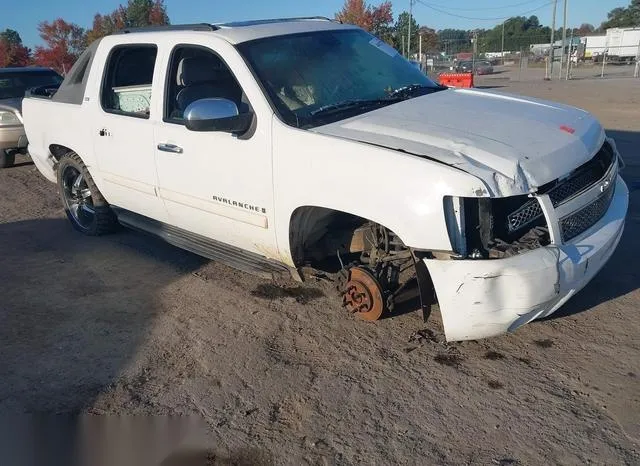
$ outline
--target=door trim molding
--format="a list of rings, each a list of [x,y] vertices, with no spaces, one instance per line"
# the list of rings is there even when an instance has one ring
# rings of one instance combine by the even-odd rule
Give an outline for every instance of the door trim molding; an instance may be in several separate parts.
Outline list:
[[[158,188],[159,196],[166,201],[175,203],[184,206],[227,218],[264,229],[268,229],[268,217],[262,213],[249,211],[244,209],[207,200],[163,188]]]

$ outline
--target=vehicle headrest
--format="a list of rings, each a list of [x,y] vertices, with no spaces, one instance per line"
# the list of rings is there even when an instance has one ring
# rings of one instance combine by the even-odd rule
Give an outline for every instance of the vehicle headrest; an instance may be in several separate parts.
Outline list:
[[[177,76],[178,85],[184,86],[188,86],[196,84],[215,81],[220,78],[221,68],[221,63],[215,60],[192,57],[193,58],[183,58],[178,65]]]

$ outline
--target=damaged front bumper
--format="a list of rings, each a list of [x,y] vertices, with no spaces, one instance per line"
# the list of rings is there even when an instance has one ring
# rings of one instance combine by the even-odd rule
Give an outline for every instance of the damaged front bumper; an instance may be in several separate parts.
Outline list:
[[[422,259],[427,267],[437,295],[447,341],[480,339],[510,332],[531,321],[552,314],[592,279],[612,255],[622,235],[628,204],[629,191],[621,177],[616,177],[614,194],[608,209],[602,218],[589,229],[571,241],[565,242],[555,237],[550,245],[508,258],[491,260],[452,260]],[[546,211],[549,224],[558,225],[559,220],[552,212]]]

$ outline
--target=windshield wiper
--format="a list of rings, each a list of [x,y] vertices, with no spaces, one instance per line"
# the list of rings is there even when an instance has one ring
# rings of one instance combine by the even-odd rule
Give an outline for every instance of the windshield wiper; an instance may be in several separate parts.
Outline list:
[[[419,84],[412,84],[395,89],[389,92],[388,96],[393,98],[394,97],[402,97],[407,98],[425,94],[442,90],[446,89],[445,87],[441,86],[436,87]]]
[[[323,114],[354,109],[360,109],[372,107],[382,106],[397,102],[401,99],[392,96],[379,99],[357,99],[347,100],[323,106],[310,112],[310,116],[314,117]]]

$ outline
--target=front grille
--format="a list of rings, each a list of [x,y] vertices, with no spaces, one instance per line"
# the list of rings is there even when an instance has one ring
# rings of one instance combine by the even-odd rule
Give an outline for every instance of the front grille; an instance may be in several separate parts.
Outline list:
[[[548,194],[554,207],[558,206],[578,195],[603,178],[614,161],[614,152],[609,143],[605,142],[599,152],[590,160],[576,169],[566,178],[551,186],[547,185],[540,190],[540,194]],[[543,216],[542,208],[536,199],[530,199],[516,210],[507,215],[507,224],[509,232],[515,232],[531,224],[536,220]]]
[[[606,213],[612,201],[615,190],[615,179],[600,196],[592,203],[565,217],[560,220],[560,226],[563,242],[566,242],[576,237],[590,228],[598,222]]]
[[[575,170],[565,179],[561,181],[544,193],[548,194],[554,206],[555,207],[569,200],[590,187],[603,178],[613,163],[614,153],[609,143],[605,142],[599,152],[590,160]]]
[[[537,200],[533,199],[528,201],[517,210],[508,215],[508,227],[510,232],[516,231],[531,223],[542,216],[543,214],[540,204]]]

